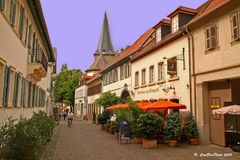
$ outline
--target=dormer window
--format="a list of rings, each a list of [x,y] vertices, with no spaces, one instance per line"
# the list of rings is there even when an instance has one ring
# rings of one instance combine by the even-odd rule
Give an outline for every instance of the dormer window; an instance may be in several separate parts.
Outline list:
[[[161,27],[159,27],[156,31],[156,42],[162,41],[161,40],[161,36],[162,38],[161,33]]]
[[[179,18],[177,14],[176,16],[172,18],[172,33],[174,33],[178,31],[179,27],[179,19],[177,18]]]

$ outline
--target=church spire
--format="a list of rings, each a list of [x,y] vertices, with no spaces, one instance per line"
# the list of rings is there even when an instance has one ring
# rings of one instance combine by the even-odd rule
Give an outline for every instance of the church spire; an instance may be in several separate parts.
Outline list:
[[[104,54],[105,53],[109,54],[113,54],[115,53],[113,47],[111,40],[110,32],[109,30],[109,26],[108,19],[106,11],[105,11],[103,24],[102,27],[100,37],[98,44],[98,47],[96,52],[100,54]]]

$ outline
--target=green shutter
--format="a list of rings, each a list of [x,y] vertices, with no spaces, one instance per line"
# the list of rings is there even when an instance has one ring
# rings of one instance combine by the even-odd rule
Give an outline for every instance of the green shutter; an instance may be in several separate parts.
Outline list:
[[[32,107],[34,107],[35,101],[35,85],[33,83],[32,88],[33,92],[32,93]]]
[[[14,91],[13,100],[13,104],[16,108],[18,100],[18,96],[19,82],[19,73],[16,73],[15,76]]]
[[[3,11],[5,7],[5,0],[0,0],[0,11]]]
[[[23,106],[26,106],[26,100],[27,86],[27,81],[28,80],[24,79],[24,84],[23,97]]]
[[[16,10],[16,0],[12,0],[11,3],[10,13],[9,17],[11,25],[14,26],[15,24]]]
[[[4,77],[4,81],[3,94],[3,99],[2,100],[3,106],[6,106],[7,104],[6,100],[7,92],[7,81],[8,77],[7,79],[8,75],[8,66],[5,66]]]
[[[19,24],[19,36],[21,40],[22,38],[23,33],[23,29],[24,15],[24,9],[22,5],[21,6],[20,11]]]
[[[32,85],[30,81],[28,84],[28,107],[31,107],[31,91]]]
[[[20,105],[23,106],[25,106],[23,104],[24,90],[24,78],[22,78],[22,82],[21,95]]]
[[[15,73],[14,87],[13,94],[13,106],[17,107],[16,106],[16,97],[17,83],[17,73]]]
[[[28,43],[27,44],[28,48],[31,48],[31,40],[32,36],[31,38],[32,34],[32,25],[29,25],[28,34]]]
[[[35,100],[35,106],[38,107],[38,87],[36,85],[36,92],[35,90],[36,95]]]
[[[28,32],[28,19],[26,19],[26,26],[25,39],[25,45],[27,46]]]

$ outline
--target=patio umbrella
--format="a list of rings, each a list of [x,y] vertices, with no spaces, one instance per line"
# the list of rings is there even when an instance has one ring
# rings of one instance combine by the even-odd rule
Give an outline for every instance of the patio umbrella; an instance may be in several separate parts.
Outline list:
[[[140,108],[144,110],[144,111],[151,110],[160,110],[175,109],[186,109],[186,106],[182,104],[180,104],[173,102],[164,100],[160,100],[156,102]]]
[[[116,110],[122,108],[128,109],[126,108],[128,108],[128,104],[118,104],[105,108],[108,110]],[[145,106],[148,105],[149,105],[149,103],[145,101],[142,101],[137,103],[140,108]]]
[[[106,110],[116,110],[120,108],[128,108],[128,104],[117,104],[106,108]]]
[[[230,105],[232,106],[228,106],[213,110],[212,109],[212,114],[240,114],[240,105]]]

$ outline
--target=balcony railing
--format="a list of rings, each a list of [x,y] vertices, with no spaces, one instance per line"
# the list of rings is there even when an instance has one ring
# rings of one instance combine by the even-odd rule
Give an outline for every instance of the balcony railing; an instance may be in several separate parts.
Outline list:
[[[45,56],[43,49],[35,49],[34,51],[33,49],[33,53],[29,56],[30,63],[38,63],[42,64],[42,65],[46,72],[47,72],[48,62]]]

